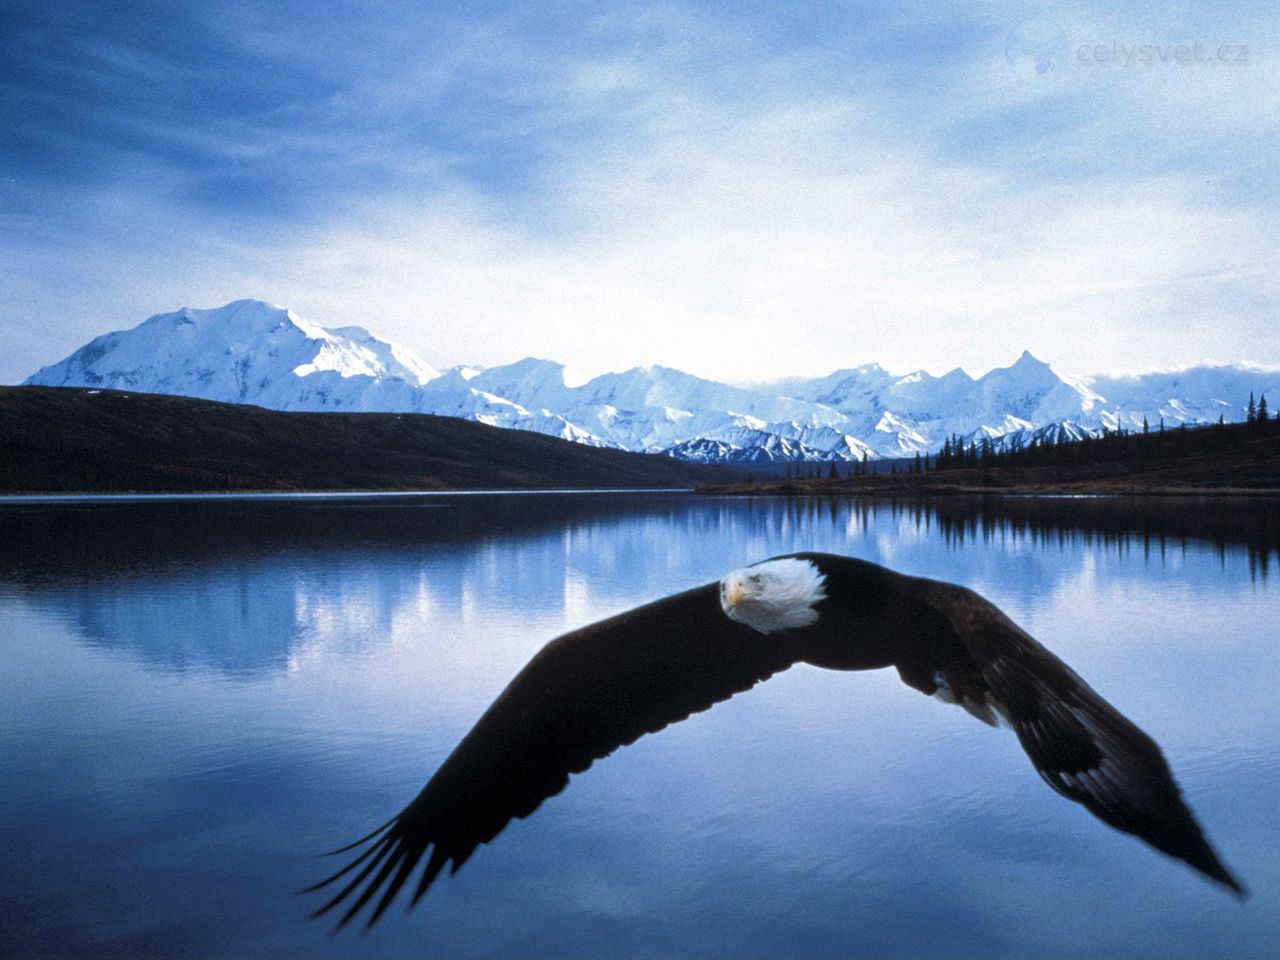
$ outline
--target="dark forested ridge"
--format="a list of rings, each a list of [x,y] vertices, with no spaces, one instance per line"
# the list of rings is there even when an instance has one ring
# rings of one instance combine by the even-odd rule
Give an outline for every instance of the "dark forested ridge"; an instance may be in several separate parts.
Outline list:
[[[741,477],[741,471],[691,464],[664,457],[593,448],[534,433],[500,429],[465,420],[421,414],[357,413],[290,413],[181,397],[100,390],[0,386],[0,493],[340,490],[398,490],[680,487]]]
[[[1014,492],[1140,493],[1145,492],[1280,492],[1280,419],[1268,415],[1265,400],[1255,408],[1251,397],[1248,422],[1169,428],[1159,425],[1136,431],[1111,431],[1099,437],[1071,438],[1062,433],[1053,439],[1003,447],[991,440],[964,444],[957,438],[947,440],[939,454],[886,464],[853,464],[837,469],[811,469],[781,483],[741,484],[713,487],[716,492],[921,493]]]

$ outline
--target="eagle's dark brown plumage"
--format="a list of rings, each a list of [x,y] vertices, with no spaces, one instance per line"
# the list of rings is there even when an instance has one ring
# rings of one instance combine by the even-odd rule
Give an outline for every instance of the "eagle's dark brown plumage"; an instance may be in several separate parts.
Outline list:
[[[905,576],[864,561],[826,554],[794,554],[820,571],[826,593],[813,605],[818,619],[808,626],[765,634],[725,615],[720,582],[695,588],[565,635],[548,643],[512,681],[411,802],[382,828],[342,850],[367,845],[346,867],[310,889],[338,888],[316,915],[344,906],[339,927],[374,901],[368,924],[377,921],[425,858],[422,873],[412,886],[412,903],[421,898],[446,866],[453,872],[513,819],[526,817],[599,758],[728,698],[801,661],[841,671],[894,667],[908,686],[959,704],[987,722],[1006,719],[1045,783],[1110,825],[1133,834],[1239,894],[1244,889],[1216,855],[1186,805],[1157,744],[1088,686],[1078,675],[979,595],[956,585]]]

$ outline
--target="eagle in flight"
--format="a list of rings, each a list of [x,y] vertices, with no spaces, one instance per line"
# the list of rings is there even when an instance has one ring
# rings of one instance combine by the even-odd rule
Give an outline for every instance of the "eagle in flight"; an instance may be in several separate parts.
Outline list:
[[[1102,821],[1182,861],[1243,898],[1245,889],[1219,859],[1184,800],[1158,745],[1071,669],[981,596],[957,585],[903,575],[863,560],[820,553],[802,553],[765,560],[710,584],[668,597],[553,639],[521,670],[408,805],[382,827],[333,853],[361,850],[344,868],[304,892],[337,887],[315,916],[342,908],[340,928],[376,898],[366,924],[376,922],[426,859],[412,889],[412,904],[420,900],[447,865],[455,873],[480,845],[492,841],[512,819],[527,817],[598,759],[758,684],[800,662],[845,672],[893,667],[907,686],[961,707],[986,724],[1011,726],[1040,777],[1056,792],[1082,805]]]

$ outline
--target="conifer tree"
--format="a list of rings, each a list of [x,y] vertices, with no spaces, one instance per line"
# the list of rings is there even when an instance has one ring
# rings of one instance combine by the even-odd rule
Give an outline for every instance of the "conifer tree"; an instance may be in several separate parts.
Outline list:
[[[1246,410],[1246,422],[1250,424],[1255,423],[1257,418],[1254,394],[1251,390]]]

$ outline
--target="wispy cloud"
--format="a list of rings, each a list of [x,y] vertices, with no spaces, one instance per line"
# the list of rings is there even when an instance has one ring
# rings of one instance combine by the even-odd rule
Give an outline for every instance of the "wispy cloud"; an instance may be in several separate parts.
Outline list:
[[[1069,47],[1046,76],[1017,77],[1006,59],[1006,39],[1029,15],[1021,5],[858,8],[643,4],[608,7],[568,4],[488,13],[464,6],[388,15],[375,6],[331,5],[319,13],[232,5],[174,18],[164,6],[106,23],[13,13],[0,118],[20,134],[0,155],[0,286],[6,347],[0,379],[15,380],[109,326],[131,325],[150,312],[253,295],[288,303],[321,323],[362,322],[417,349],[436,365],[550,355],[590,372],[656,361],[723,378],[756,379],[878,359],[893,368],[987,368],[1029,348],[1068,370],[1177,364],[1208,356],[1280,362],[1268,325],[1277,309],[1277,75],[1263,43],[1275,16],[1261,7],[1191,21],[1179,8],[1054,14]],[[1247,64],[1135,69],[1072,61],[1079,44],[1114,40],[1252,44]]]

